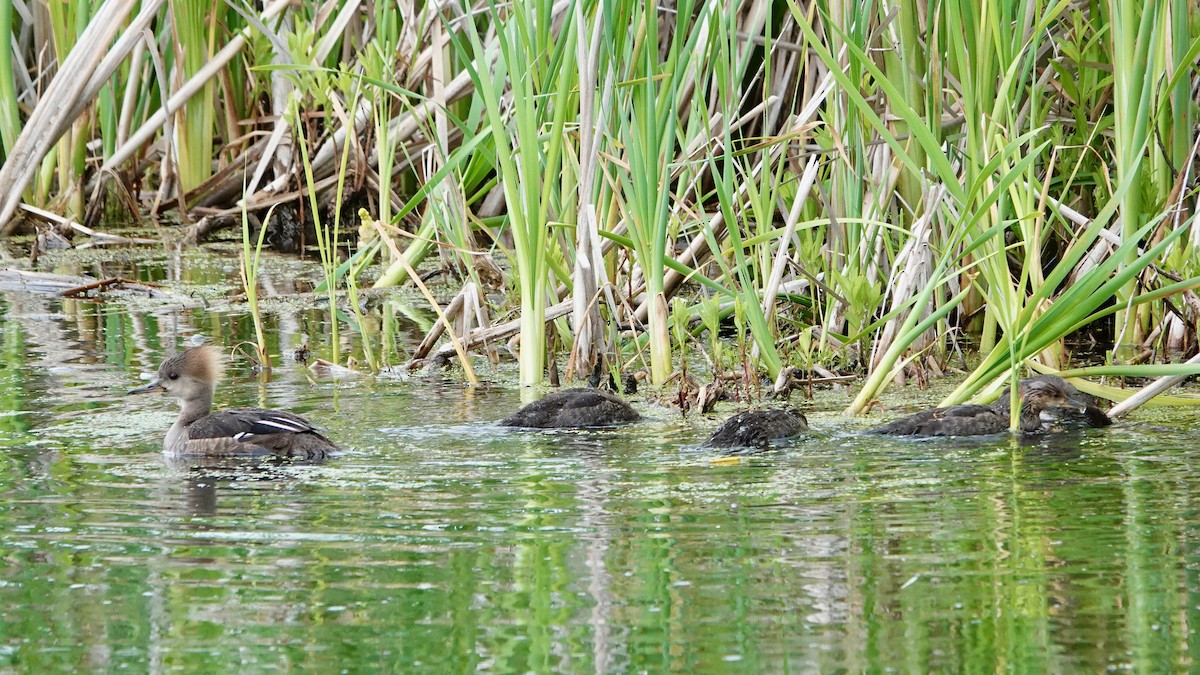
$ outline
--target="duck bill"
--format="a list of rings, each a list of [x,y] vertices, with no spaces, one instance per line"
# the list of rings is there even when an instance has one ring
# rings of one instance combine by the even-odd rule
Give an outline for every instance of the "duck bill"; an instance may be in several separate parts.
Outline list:
[[[1112,422],[1105,411],[1086,400],[1070,397],[1066,397],[1057,407],[1060,412],[1054,417],[1058,417],[1065,413],[1073,413],[1071,419],[1078,421],[1085,421],[1088,426],[1097,427],[1109,426]],[[1044,421],[1048,410],[1042,414]]]
[[[129,391],[127,395],[141,394],[166,391],[158,379],[156,379],[146,385]]]
[[[1086,413],[1090,405],[1088,402],[1080,399],[1069,397],[1064,400],[1063,406],[1074,411]]]
[[[1072,404],[1078,406],[1090,426],[1095,427],[1104,427],[1112,424],[1112,420],[1105,411],[1088,401],[1083,401],[1076,399],[1071,399]]]

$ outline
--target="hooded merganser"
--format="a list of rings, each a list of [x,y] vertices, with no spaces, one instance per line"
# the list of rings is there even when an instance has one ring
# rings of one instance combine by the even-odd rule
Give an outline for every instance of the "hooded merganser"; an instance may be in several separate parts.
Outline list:
[[[1021,400],[1020,423],[1022,432],[1029,433],[1055,430],[1065,425],[1100,427],[1111,425],[1111,419],[1098,406],[1095,398],[1079,391],[1063,379],[1053,375],[1041,375],[1019,381],[1018,394]],[[875,434],[925,436],[954,436],[999,434],[1009,429],[1010,407],[1009,388],[1006,388],[992,405],[966,404],[920,412],[888,423],[868,431]]]
[[[159,368],[156,379],[142,387],[132,390],[130,394],[165,391],[181,401],[182,409],[178,418],[165,437],[164,452],[170,455],[268,455],[305,458],[323,458],[329,453],[341,449],[319,433],[318,429],[302,417],[287,412],[261,409],[235,409],[211,412],[215,387],[223,372],[221,360],[216,350],[203,346],[188,349],[166,359]]]
[[[554,392],[522,408],[500,422],[501,426],[536,428],[574,428],[611,426],[635,422],[641,419],[640,415],[625,401],[614,394],[600,389],[588,388],[572,388]]]
[[[727,448],[762,448],[768,446],[770,441],[789,438],[809,429],[805,416],[794,408],[775,409],[767,408],[740,412],[727,419],[712,435],[706,443],[704,447]]]

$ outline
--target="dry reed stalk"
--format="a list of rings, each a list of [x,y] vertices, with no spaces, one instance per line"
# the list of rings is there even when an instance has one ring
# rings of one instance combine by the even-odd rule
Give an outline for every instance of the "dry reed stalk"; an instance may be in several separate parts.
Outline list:
[[[471,350],[483,345],[517,335],[520,330],[520,318],[484,328],[478,328],[469,335],[462,337],[460,341],[462,349]],[[545,317],[547,323],[570,314],[573,304],[572,300],[566,300],[547,307],[545,311]],[[434,358],[441,359],[447,359],[456,352],[456,345],[452,343],[442,345],[434,354]]]
[[[38,169],[42,158],[79,116],[92,97],[85,97],[95,83],[95,92],[111,77],[110,65],[114,71],[133,44],[133,40],[120,40],[115,48],[127,50],[121,53],[109,48],[135,4],[132,0],[105,0],[77,41],[75,47],[60,66],[57,74],[45,90],[0,170],[0,195],[4,195],[0,208],[0,236],[10,234],[18,223],[13,218],[25,188]],[[135,25],[142,21],[148,23],[163,0],[150,0],[139,14]],[[97,84],[94,74],[105,74],[104,79]],[[115,60],[109,56],[118,53],[121,57]]]
[[[763,296],[763,312],[770,324],[774,311],[774,299],[783,277],[788,259],[789,245],[794,235],[802,206],[809,196],[816,178],[818,161],[816,156],[810,158],[803,172],[797,192],[793,200],[793,204],[786,217],[785,233],[780,237],[780,244]]]
[[[597,21],[589,40],[578,40],[576,50],[579,66],[579,82],[580,100],[578,208],[572,299],[572,325],[574,337],[566,373],[568,379],[590,375],[599,360],[603,345],[604,336],[599,307],[595,300],[599,288],[607,283],[598,231],[599,224],[595,196],[596,179],[599,168],[599,145],[605,129],[606,114],[612,96],[614,73],[607,70],[599,116],[595,105],[596,73],[599,67],[600,33],[601,24]],[[581,3],[575,5],[576,25],[585,26]]]
[[[1180,383],[1189,376],[1184,375],[1161,377],[1129,398],[1112,407],[1107,413],[1110,418],[1117,419],[1126,415],[1155,397]],[[1189,365],[1200,364],[1200,353],[1184,362]]]
[[[890,307],[892,311],[901,310],[921,288],[930,283],[935,262],[930,243],[934,220],[946,194],[944,187],[934,186],[926,195],[924,212],[912,226],[910,238],[896,257],[893,276],[887,284],[887,292],[891,297]],[[871,370],[879,366],[879,360],[893,342],[909,312],[918,312],[922,319],[930,313],[932,307],[914,307],[898,314],[887,323],[872,348]],[[933,337],[933,328],[912,342],[912,351],[920,351],[928,347]]]
[[[249,28],[234,36],[224,47],[218,51],[204,69],[182,84],[171,96],[165,105],[150,115],[125,143],[116,149],[100,168],[98,172],[99,176],[108,176],[137,153],[160,131],[170,115],[181,108],[190,98],[200,92],[208,81],[231,62],[246,44]],[[288,0],[275,0],[263,10],[259,19],[264,22],[269,21],[289,6]]]

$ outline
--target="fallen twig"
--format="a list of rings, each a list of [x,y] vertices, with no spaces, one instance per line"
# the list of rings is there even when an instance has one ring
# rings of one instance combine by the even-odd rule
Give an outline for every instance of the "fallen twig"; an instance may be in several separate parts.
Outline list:
[[[19,207],[26,212],[63,228],[70,229],[90,237],[94,245],[124,244],[129,245],[158,244],[162,242],[156,239],[119,236],[97,231],[66,218],[45,210],[21,202]]]

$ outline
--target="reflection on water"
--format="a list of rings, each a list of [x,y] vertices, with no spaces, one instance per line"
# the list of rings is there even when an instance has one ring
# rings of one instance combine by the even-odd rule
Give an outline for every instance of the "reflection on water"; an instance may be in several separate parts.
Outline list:
[[[826,393],[809,416],[816,433],[727,465],[699,446],[716,421],[682,421],[673,412],[640,404],[648,422],[610,431],[535,433],[493,425],[520,405],[520,393],[495,384],[470,390],[454,379],[310,381],[301,365],[284,363],[264,382],[238,364],[218,394],[218,404],[287,407],[320,422],[349,452],[323,463],[254,459],[168,463],[157,450],[176,410],[168,399],[120,396],[190,332],[204,332],[229,345],[251,330],[244,317],[196,310],[143,312],[8,293],[0,297],[0,490],[0,670],[305,670],[814,672],[838,670],[1186,670],[1193,666],[1191,627],[1197,624],[1196,414],[1147,411],[1112,428],[1029,439],[918,442],[857,434],[853,423],[838,416],[845,394]],[[273,320],[277,353],[307,338],[321,345],[321,315]]]

